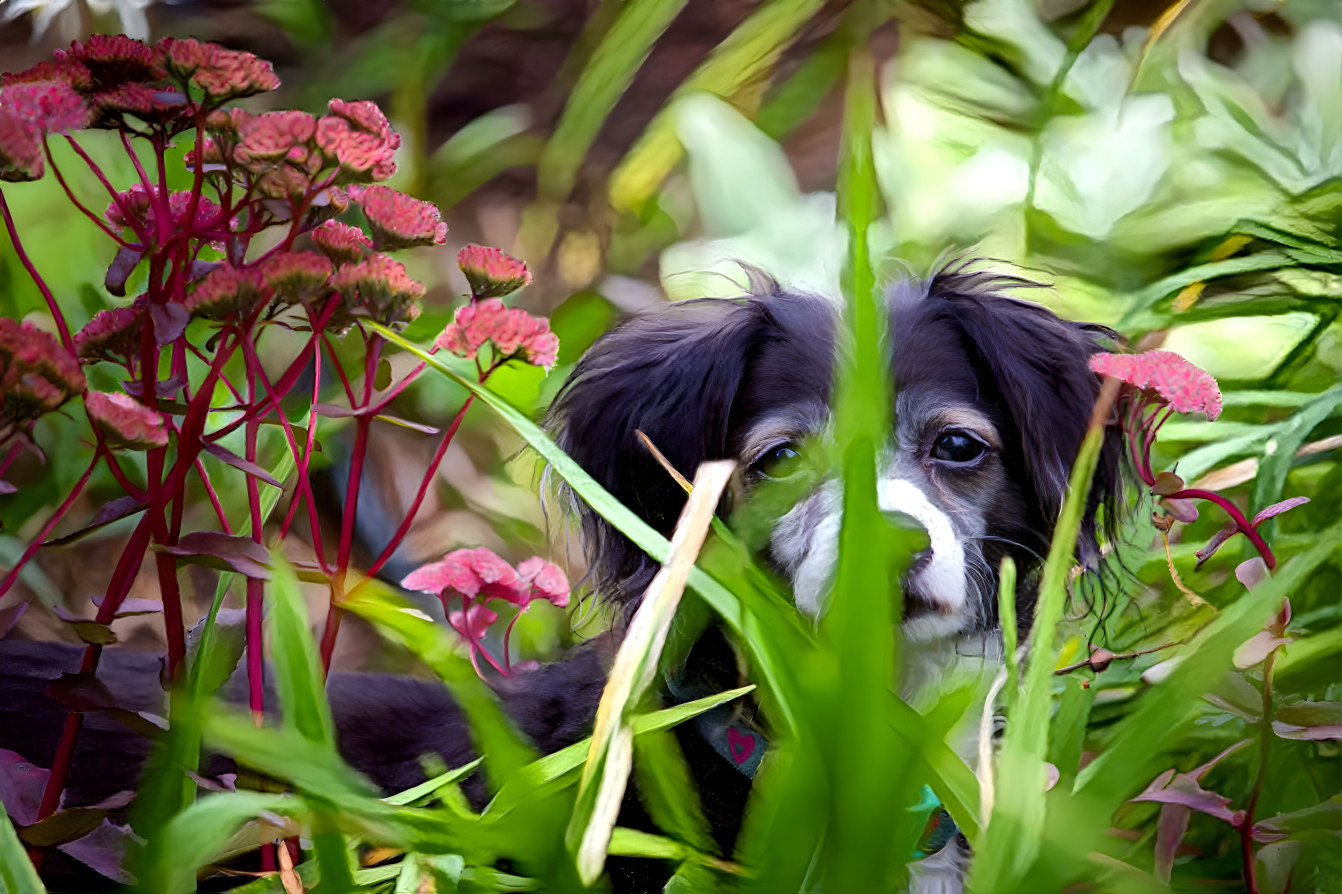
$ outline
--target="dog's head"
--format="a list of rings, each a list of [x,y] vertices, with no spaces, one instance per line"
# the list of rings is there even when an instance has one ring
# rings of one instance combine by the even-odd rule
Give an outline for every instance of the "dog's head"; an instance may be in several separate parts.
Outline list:
[[[915,640],[984,633],[997,627],[997,570],[1004,555],[1012,556],[1019,570],[1018,615],[1028,625],[1038,572],[1100,384],[1087,365],[1102,329],[1063,321],[1043,307],[1002,295],[996,289],[1021,282],[959,270],[943,271],[927,282],[903,282],[888,293],[895,422],[878,474],[879,506],[893,517],[925,529],[930,546],[916,557],[904,581],[905,632]],[[551,410],[550,425],[560,445],[613,495],[668,535],[684,503],[684,493],[635,434],[643,432],[675,468],[690,476],[703,460],[734,458],[744,470],[736,496],[747,500],[768,482],[802,477],[808,454],[824,452],[840,325],[832,301],[773,290],[747,298],[685,301],[627,322],[601,339],[580,362]],[[841,482],[831,477],[811,478],[792,490],[797,500],[778,514],[765,550],[767,560],[789,581],[799,608],[818,613],[834,571],[841,514]],[[582,509],[584,544],[598,593],[621,602],[638,598],[657,565],[590,510]],[[1097,559],[1096,510],[1116,494],[1121,446],[1114,431],[1105,446],[1077,548],[1083,564]]]

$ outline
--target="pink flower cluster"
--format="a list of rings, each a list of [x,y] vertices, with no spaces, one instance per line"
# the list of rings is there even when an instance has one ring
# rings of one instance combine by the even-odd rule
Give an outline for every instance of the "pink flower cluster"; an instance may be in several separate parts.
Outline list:
[[[44,139],[46,134],[63,132],[85,127],[89,117],[88,108],[83,98],[65,80],[19,80],[19,76],[6,76],[0,89],[0,180],[36,180],[44,174]]]
[[[143,304],[101,310],[72,338],[78,358],[85,363],[108,361],[132,367],[140,349],[144,310]]]
[[[1222,404],[1221,392],[1214,378],[1179,355],[1169,351],[1155,350],[1139,354],[1123,354],[1101,353],[1092,356],[1089,363],[1093,372],[1115,378],[1145,393],[1149,399],[1182,414],[1203,413],[1212,422],[1220,415]]]
[[[473,300],[502,297],[530,284],[532,280],[531,274],[523,262],[507,255],[497,248],[471,244],[464,247],[459,253],[457,259],[458,264],[470,284]]]
[[[109,204],[103,217],[115,227],[129,228],[137,232],[151,232],[156,223],[155,209],[162,206],[157,186],[148,191],[142,184],[135,184],[130,188],[117,194],[116,199]],[[187,229],[211,228],[218,225],[221,211],[219,205],[204,197],[197,198],[194,216],[190,222],[185,218],[190,207],[192,194],[188,191],[177,191],[169,194],[168,205],[172,227]]]
[[[446,350],[472,360],[486,343],[493,344],[497,363],[519,355],[528,363],[550,369],[557,361],[558,339],[550,329],[546,318],[537,318],[520,309],[506,307],[500,298],[492,298],[468,304],[456,310],[453,323],[448,325],[436,341],[435,348]]]
[[[443,603],[448,622],[469,644],[472,663],[478,671],[477,655],[482,654],[497,671],[507,675],[511,667],[508,651],[508,640],[516,620],[536,600],[548,601],[557,607],[567,606],[571,592],[566,577],[558,567],[538,557],[528,558],[514,568],[487,548],[454,550],[438,561],[424,565],[409,574],[402,582],[404,588],[437,595]],[[500,599],[517,607],[517,613],[509,624],[504,637],[504,663],[501,667],[483,646],[482,641],[488,629],[499,617],[484,604],[492,599]],[[452,607],[459,601],[461,608]]]
[[[431,203],[418,200],[398,191],[379,185],[365,187],[353,184],[348,191],[349,197],[362,209],[372,231],[376,247],[384,250],[445,243],[448,230],[447,224],[442,222],[439,209]]]
[[[0,317],[0,440],[8,437],[17,428],[59,407],[71,397],[85,392],[86,382],[78,361],[49,334],[28,323],[20,323],[5,317]]]
[[[168,442],[168,433],[161,414],[124,393],[88,392],[85,397],[85,406],[92,424],[100,430],[111,447],[137,450],[145,450],[165,446]]]

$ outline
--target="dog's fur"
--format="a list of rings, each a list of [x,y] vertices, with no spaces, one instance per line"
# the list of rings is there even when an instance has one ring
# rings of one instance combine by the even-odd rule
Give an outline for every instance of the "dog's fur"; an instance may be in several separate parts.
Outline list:
[[[916,558],[905,580],[905,631],[913,640],[954,643],[997,639],[997,567],[1006,555],[1020,568],[1016,614],[1028,628],[1039,571],[1100,383],[1086,365],[1104,330],[1063,321],[1038,305],[1003,296],[996,290],[1024,283],[957,269],[923,282],[903,282],[890,291],[888,345],[893,361],[895,425],[878,469],[881,508],[928,533],[930,547]],[[732,499],[746,503],[771,479],[788,479],[801,498],[774,523],[762,556],[786,579],[803,611],[820,614],[836,557],[841,484],[825,475],[810,480],[790,474],[806,456],[822,456],[841,341],[838,308],[827,300],[765,288],[747,299],[687,301],[629,321],[600,339],[579,363],[553,407],[547,424],[565,450],[610,491],[664,534],[670,532],[684,502],[684,492],[635,436],[640,430],[686,475],[707,459],[734,458],[743,470]],[[385,675],[334,675],[330,688],[343,754],[389,792],[420,781],[419,754],[436,752],[454,767],[469,758],[469,737],[456,709],[436,685]],[[564,663],[506,681],[504,703],[523,731],[548,751],[584,736],[604,679],[595,646]],[[76,665],[75,652],[0,642],[0,744],[43,766],[49,761],[62,712],[40,694],[40,682]],[[592,586],[603,598],[632,610],[657,567],[590,509],[578,507]],[[118,727],[90,720],[71,780],[70,804],[87,803],[131,783],[145,750]],[[730,853],[751,783],[688,729],[680,737],[718,841]],[[1119,436],[1112,431],[1103,451],[1077,549],[1083,565],[1097,562],[1097,512],[1118,488]],[[153,687],[158,663],[112,652],[101,671],[117,694]],[[729,685],[737,667],[730,645],[712,628],[692,653],[700,675]],[[962,843],[926,861],[918,873],[920,890],[955,889],[967,856]],[[665,875],[616,866],[620,890],[658,890]],[[155,711],[158,700],[139,692],[127,706]],[[419,727],[405,718],[433,718]]]

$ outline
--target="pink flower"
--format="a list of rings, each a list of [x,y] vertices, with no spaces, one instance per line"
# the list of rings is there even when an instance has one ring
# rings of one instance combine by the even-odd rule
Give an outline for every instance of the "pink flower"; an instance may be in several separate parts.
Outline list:
[[[78,361],[59,344],[54,337],[29,323],[22,323],[0,316],[0,429],[28,422],[57,408],[72,396],[85,392],[86,382]]]
[[[125,393],[89,392],[85,397],[85,404],[91,423],[99,429],[112,447],[142,450],[165,446],[168,442],[168,433],[163,421],[162,414],[145,406]]]
[[[316,122],[312,115],[299,111],[281,111],[267,113],[250,118],[239,124],[237,130],[239,142],[234,151],[234,158],[240,165],[254,165],[258,162],[274,161],[285,157],[289,151],[309,141],[315,134]]]
[[[220,320],[249,309],[261,294],[260,279],[254,269],[240,269],[224,262],[212,270],[195,285],[182,304],[191,314],[211,319]]]
[[[418,200],[398,191],[379,185],[365,187],[354,185],[347,190],[350,198],[361,207],[373,232],[376,246],[381,250],[445,243],[448,229],[447,224],[442,222],[440,212],[434,204]]]
[[[1214,378],[1179,355],[1169,351],[1156,350],[1138,354],[1121,354],[1099,353],[1090,357],[1090,367],[1094,372],[1116,378],[1156,397],[1175,411],[1186,414],[1201,412],[1213,421],[1220,415],[1222,404],[1221,392]]]
[[[474,300],[501,297],[532,283],[532,276],[523,262],[507,255],[497,248],[470,244],[460,251],[457,258],[458,265],[469,281]]]
[[[371,101],[347,101],[339,99],[331,99],[328,104],[329,111],[334,115],[346,120],[357,128],[379,137],[389,143],[392,149],[399,148],[400,138],[392,129],[388,120],[377,104]]]
[[[471,643],[478,646],[479,641],[483,639],[489,628],[499,617],[496,613],[482,605],[473,605],[464,612],[456,610],[447,613],[448,624]]]
[[[483,599],[498,598],[520,605],[526,602],[530,596],[516,570],[501,558],[487,548],[453,550],[437,562],[427,564],[410,573],[401,583],[407,589],[443,596],[458,596],[473,600],[479,597]]]
[[[45,169],[43,141],[40,133],[23,118],[0,108],[0,181],[24,181],[41,179]]]
[[[141,42],[121,35],[93,35],[84,43],[72,42],[69,50],[56,50],[53,55],[57,63],[70,62],[80,63],[91,73],[94,92],[112,88],[130,82],[152,82],[160,80],[165,76],[165,71],[155,60],[155,53]]]
[[[88,122],[88,109],[85,101],[66,80],[52,80],[15,83],[0,89],[0,114],[7,113],[18,117],[40,133],[64,132],[85,127]]]
[[[468,359],[474,358],[486,342],[493,344],[500,361],[519,355],[529,364],[552,368],[557,359],[558,339],[550,330],[547,319],[534,317],[520,309],[505,307],[501,299],[491,298],[467,304],[456,311],[453,323],[448,325],[435,343],[435,348],[446,350]]]
[[[140,184],[135,184],[128,189],[118,194],[118,200],[110,203],[104,213],[105,219],[115,226],[135,229],[153,226],[156,220],[155,209],[160,195],[156,186],[151,194]],[[170,194],[168,200],[170,218],[175,227],[184,228],[189,226],[185,216],[191,204],[191,191],[178,191]],[[221,213],[220,206],[202,196],[197,199],[193,227],[217,223]]]
[[[316,145],[339,167],[357,179],[375,181],[388,180],[395,172],[395,151],[400,147],[401,137],[392,130],[388,121],[376,104],[369,101],[348,102],[333,98],[328,106],[331,113],[317,121]]]
[[[281,84],[270,63],[259,59],[251,53],[229,50],[212,43],[201,43],[193,39],[178,40],[166,38],[158,43],[158,54],[165,68],[178,77],[190,79],[215,101],[244,97],[276,89]]]
[[[115,362],[130,363],[137,357],[140,349],[144,312],[143,306],[130,306],[99,311],[73,338],[77,356],[86,363],[108,360]]]
[[[331,277],[331,285],[340,292],[350,306],[358,304],[386,323],[404,318],[407,312],[413,312],[425,292],[425,287],[409,276],[402,264],[383,254],[373,254],[364,260],[343,266]]]
[[[65,81],[78,92],[84,92],[92,89],[93,83],[91,72],[82,63],[72,59],[65,59],[60,61],[46,61],[40,62],[21,72],[0,74],[0,86],[8,86],[12,84],[34,82]]]
[[[258,272],[265,283],[273,290],[275,297],[286,303],[295,303],[307,301],[324,293],[329,289],[327,281],[333,270],[332,262],[322,255],[311,251],[285,252],[271,256],[259,265]]]
[[[358,228],[334,220],[325,222],[311,232],[311,237],[315,245],[336,264],[344,264],[358,261],[373,247],[370,239]]]
[[[272,199],[298,199],[305,195],[312,186],[312,178],[305,172],[286,163],[267,170],[258,177],[256,183],[257,192]]]
[[[566,607],[569,601],[570,589],[565,573],[555,565],[538,557],[532,557],[520,563],[517,568],[520,580],[529,586],[531,599],[539,598],[550,602],[557,607]]]

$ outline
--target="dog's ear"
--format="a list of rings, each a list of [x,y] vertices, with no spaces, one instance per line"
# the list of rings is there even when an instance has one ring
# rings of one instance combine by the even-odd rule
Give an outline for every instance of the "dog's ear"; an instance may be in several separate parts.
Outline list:
[[[1070,471],[1086,432],[1101,383],[1087,365],[1091,355],[1103,349],[1099,339],[1114,335],[1102,327],[1064,321],[1045,307],[996,293],[993,288],[1030,283],[954,271],[936,276],[930,285],[929,300],[943,299],[962,328],[971,355],[981,365],[982,379],[992,384],[1008,411],[1008,439],[1016,445],[1038,502],[1036,508],[1045,530],[1051,530],[1067,494]],[[1120,489],[1121,431],[1113,425],[1107,431],[1082,523],[1077,554],[1084,567],[1095,568],[1099,559],[1098,509],[1105,505],[1105,525],[1112,523]]]
[[[664,534],[671,533],[685,500],[685,492],[657,462],[635,432],[642,431],[680,473],[691,478],[702,461],[730,457],[729,437],[734,409],[752,350],[769,316],[758,300],[705,299],[671,304],[657,312],[632,319],[601,338],[579,362],[550,408],[547,425],[560,447],[619,500]],[[628,602],[642,593],[658,566],[581,501],[574,497],[593,585],[604,598]]]

